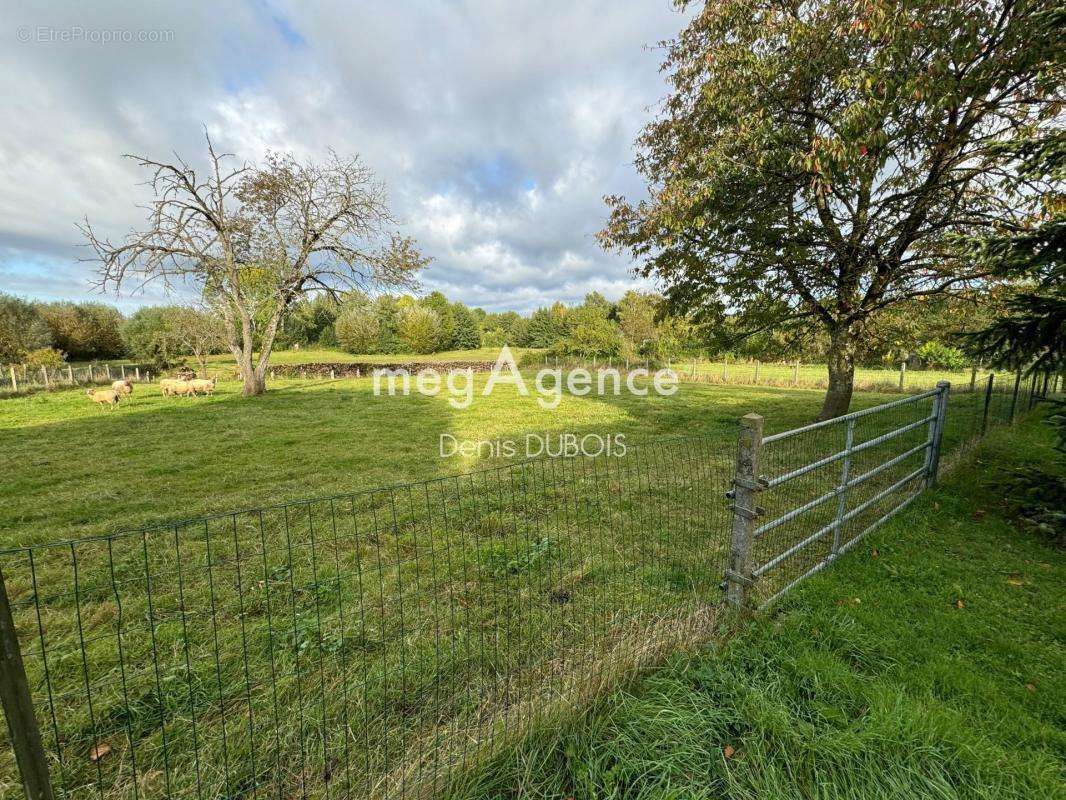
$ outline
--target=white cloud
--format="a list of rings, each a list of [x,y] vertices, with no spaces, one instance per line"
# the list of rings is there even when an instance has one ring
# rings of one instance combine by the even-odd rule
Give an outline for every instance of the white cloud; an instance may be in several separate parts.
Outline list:
[[[636,4],[591,0],[554,5],[512,0],[458,0],[454,2],[268,2],[163,5],[127,2],[96,8],[69,1],[40,3],[10,14],[0,65],[5,124],[0,129],[0,290],[43,296],[84,296],[88,277],[74,224],[84,216],[117,236],[142,219],[143,175],[121,155],[130,151],[166,158],[176,151],[196,165],[202,155],[204,125],[220,148],[253,160],[269,149],[291,150],[302,158],[322,157],[327,148],[360,153],[386,183],[396,216],[434,259],[423,284],[487,308],[525,310],[556,299],[571,301],[594,289],[613,297],[637,284],[624,258],[601,251],[593,238],[606,216],[602,195],[642,191],[632,165],[632,141],[664,90],[651,44],[676,32],[684,22],[667,1]],[[12,40],[19,25],[169,30],[174,34],[166,44],[19,43]]]

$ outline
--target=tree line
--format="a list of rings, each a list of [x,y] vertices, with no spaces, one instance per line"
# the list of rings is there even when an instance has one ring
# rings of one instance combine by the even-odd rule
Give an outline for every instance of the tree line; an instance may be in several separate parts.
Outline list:
[[[438,290],[424,296],[383,294],[371,297],[360,291],[315,294],[295,301],[280,321],[275,343],[279,349],[306,348],[340,349],[352,354],[423,354],[504,346],[542,349],[560,358],[664,361],[698,356],[785,361],[820,362],[830,346],[818,325],[783,325],[753,336],[744,332],[742,318],[731,316],[699,321],[672,312],[663,294],[631,290],[614,302],[594,291],[577,304],[552,303],[523,316],[516,311],[490,312],[448,298]],[[97,302],[34,302],[0,294],[0,362],[55,366],[65,361],[90,361],[128,357],[163,370],[192,358],[202,372],[210,355],[228,350],[223,321],[209,309],[180,305],[146,306],[127,316],[112,306]],[[1014,295],[985,292],[982,296],[922,298],[901,305],[879,317],[877,326],[871,326],[857,357],[860,363],[875,367],[907,360],[913,365],[961,369],[970,362],[963,333],[979,323],[997,320]]]

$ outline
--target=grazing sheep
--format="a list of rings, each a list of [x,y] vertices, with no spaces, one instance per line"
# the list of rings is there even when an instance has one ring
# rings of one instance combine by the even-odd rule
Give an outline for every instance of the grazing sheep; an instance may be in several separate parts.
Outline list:
[[[108,406],[109,410],[118,404],[120,397],[119,393],[113,389],[87,389],[87,395],[92,401],[97,403],[102,406]]]
[[[159,385],[162,393],[165,396],[172,394],[177,384],[182,382],[174,379],[164,378],[159,381]]]
[[[215,388],[216,382],[215,378],[209,379],[195,379],[189,382],[192,385],[194,394],[198,394],[202,393],[208,395],[212,395]]]
[[[119,395],[126,396],[131,396],[133,392],[133,381],[128,379],[123,379],[112,382],[111,386],[112,390],[116,391]]]
[[[176,395],[191,396],[195,394],[192,384],[188,381],[177,379],[162,379],[160,383],[161,390],[164,396]]]

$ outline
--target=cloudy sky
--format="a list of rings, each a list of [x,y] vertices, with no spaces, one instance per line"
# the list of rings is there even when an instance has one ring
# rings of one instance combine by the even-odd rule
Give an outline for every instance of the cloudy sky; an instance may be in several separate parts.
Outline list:
[[[44,299],[92,297],[75,223],[86,216],[103,230],[120,235],[142,219],[143,175],[121,155],[130,152],[165,158],[176,151],[195,163],[203,151],[204,126],[219,147],[253,161],[269,149],[293,151],[299,158],[320,158],[330,146],[342,153],[360,153],[388,185],[392,209],[434,262],[422,284],[488,310],[527,310],[556,299],[575,301],[594,288],[613,298],[638,283],[626,258],[602,252],[593,237],[605,220],[604,194],[641,195],[642,185],[632,166],[634,138],[665,92],[655,43],[678,32],[684,21],[668,0],[362,0],[358,3],[239,0],[225,3],[85,2],[8,2],[0,13],[0,105],[0,291]],[[107,300],[129,307],[161,299],[157,289]]]

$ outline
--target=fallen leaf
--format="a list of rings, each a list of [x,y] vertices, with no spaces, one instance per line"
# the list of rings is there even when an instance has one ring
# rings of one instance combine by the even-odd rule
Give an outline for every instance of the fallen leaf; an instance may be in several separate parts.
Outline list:
[[[735,752],[735,748],[730,745],[726,745],[723,749],[723,753],[726,759],[731,759]]]
[[[878,558],[879,556],[879,552],[877,548],[873,548],[871,554],[872,558]]]
[[[1025,685],[1027,690],[1031,693],[1035,693],[1036,689],[1036,687],[1034,684],[1030,682]]]
[[[972,519],[977,520],[983,519],[986,513],[983,509],[979,509],[972,512],[971,517]]]
[[[958,598],[955,603],[956,608],[961,609],[965,608],[965,604],[962,598]]]
[[[89,757],[92,762],[95,762],[103,758],[111,752],[111,748],[109,744],[105,742],[100,742],[93,747],[90,751]]]
[[[934,502],[933,507],[934,511],[938,511],[940,510],[940,506],[939,502]]]
[[[1007,583],[1012,586],[1019,587],[1024,586],[1024,582],[1020,580],[1014,579],[1007,579]]]

